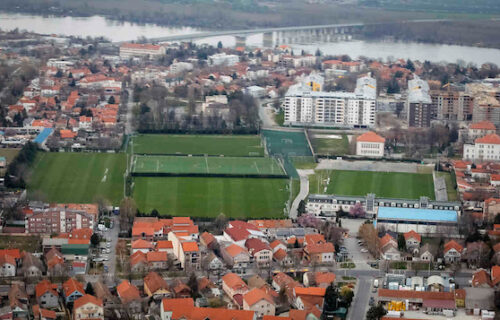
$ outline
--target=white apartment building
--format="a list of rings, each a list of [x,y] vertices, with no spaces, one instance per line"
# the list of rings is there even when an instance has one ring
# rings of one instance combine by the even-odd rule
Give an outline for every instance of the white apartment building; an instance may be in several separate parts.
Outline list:
[[[484,161],[500,161],[500,137],[496,134],[490,134],[483,137],[476,139],[474,144],[464,144],[463,155],[463,159],[466,160],[477,161],[475,160]]]
[[[209,66],[217,66],[221,65],[232,66],[239,62],[239,56],[235,55],[228,55],[224,53],[219,53],[221,54],[215,54],[211,56],[208,57],[207,61]]]
[[[120,58],[125,59],[129,59],[133,57],[137,57],[152,58],[159,56],[164,55],[166,51],[165,47],[159,45],[145,44],[127,43],[123,43],[120,47]]]
[[[333,125],[338,126],[352,127],[357,126],[371,126],[375,125],[376,93],[376,80],[368,76],[358,79],[355,92],[327,92],[313,90],[318,87],[313,83],[309,82],[305,82],[292,86],[287,93],[285,97],[284,107],[285,115],[285,124],[313,124],[321,126],[329,126]]]

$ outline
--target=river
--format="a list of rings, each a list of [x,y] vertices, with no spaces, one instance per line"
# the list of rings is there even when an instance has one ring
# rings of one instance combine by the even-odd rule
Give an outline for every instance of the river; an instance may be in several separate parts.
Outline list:
[[[434,62],[456,62],[460,60],[465,62],[480,65],[487,62],[492,62],[500,65],[500,49],[471,47],[467,46],[417,43],[413,42],[369,41],[353,40],[329,43],[297,44],[290,45],[297,53],[303,50],[313,54],[319,48],[326,55],[333,55],[346,54],[354,58],[361,56],[377,59],[408,59],[424,61],[428,60]],[[150,24],[139,24],[110,20],[100,16],[84,17],[67,17],[41,16],[21,14],[0,13],[0,30],[11,30],[15,29],[26,30],[43,34],[51,34],[70,35],[84,37],[90,36],[94,37],[103,36],[112,41],[124,41],[135,40],[141,37],[153,38],[167,36],[196,33],[206,31],[189,27],[167,27]],[[233,36],[221,36],[195,41],[197,43],[207,43],[215,46],[220,41],[227,47],[235,45],[236,41]],[[247,37],[246,45],[255,47],[262,46],[262,33]]]

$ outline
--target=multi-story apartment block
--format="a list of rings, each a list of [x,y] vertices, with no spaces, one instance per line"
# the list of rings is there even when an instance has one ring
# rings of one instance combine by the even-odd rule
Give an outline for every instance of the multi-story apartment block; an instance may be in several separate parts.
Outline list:
[[[307,79],[301,83],[290,87],[285,97],[284,107],[285,115],[285,124],[309,124],[321,126],[343,126],[347,127],[364,126],[372,126],[375,124],[376,94],[376,80],[368,76],[358,79],[356,88],[354,92],[331,92],[317,91],[315,84]]]
[[[165,47],[159,45],[145,44],[127,43],[123,43],[120,48],[120,57],[123,59],[129,59],[133,57],[140,57],[153,58],[159,56],[164,55],[166,50]]]
[[[436,111],[437,119],[448,120],[468,121],[472,120],[474,105],[474,99],[471,94],[461,91],[449,90],[445,91],[441,90],[432,90],[430,93],[433,104]]]
[[[232,66],[239,62],[239,56],[235,55],[228,55],[224,53],[219,53],[221,54],[215,54],[211,56],[208,57],[208,65],[211,66],[217,66],[221,65]]]
[[[89,228],[93,230],[97,217],[97,213],[92,210],[86,210],[82,206],[81,208],[62,206],[57,206],[39,210],[35,210],[31,213],[27,214],[26,219],[26,233],[35,234],[51,234],[68,233],[75,229]]]
[[[413,80],[408,81],[408,95],[406,103],[406,108],[407,120],[410,127],[429,127],[432,119],[436,117],[436,107],[432,104],[432,100],[429,91],[429,84],[415,75]]]

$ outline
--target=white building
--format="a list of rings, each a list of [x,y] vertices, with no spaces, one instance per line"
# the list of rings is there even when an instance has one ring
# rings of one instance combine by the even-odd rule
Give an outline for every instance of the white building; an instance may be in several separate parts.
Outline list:
[[[304,82],[290,87],[285,97],[284,107],[285,115],[285,124],[313,124],[327,126],[333,125],[350,127],[359,126],[371,126],[375,125],[376,93],[376,80],[370,77],[364,77],[357,80],[356,92],[326,92],[320,91],[317,88],[322,86],[318,83]]]
[[[266,89],[258,86],[253,85],[255,86],[252,86],[245,88],[245,93],[255,98],[261,98],[265,96],[266,94]]]
[[[427,82],[414,75],[414,79],[408,81],[408,95],[405,108],[406,108],[407,120],[410,127],[430,127],[431,119],[435,117],[437,112],[433,106],[431,97],[429,93],[430,89]]]
[[[188,62],[174,62],[170,67],[170,71],[172,74],[176,74],[184,72],[193,70],[193,64]]]
[[[371,157],[383,157],[384,153],[385,139],[374,132],[370,131],[359,136],[356,141],[356,155],[360,156]]]
[[[483,137],[476,139],[474,144],[464,144],[463,155],[463,159],[466,160],[477,161],[475,160],[484,161],[500,161],[500,137],[496,134],[490,134]]]
[[[208,57],[208,61],[207,61],[209,66],[217,66],[221,65],[232,66],[239,62],[239,56],[235,55],[228,55],[224,53],[219,53],[221,54],[215,54],[211,56]]]
[[[127,43],[123,43],[120,47],[120,58],[125,59],[129,59],[133,57],[137,57],[152,58],[164,55],[166,51],[164,47],[159,45],[145,44]]]

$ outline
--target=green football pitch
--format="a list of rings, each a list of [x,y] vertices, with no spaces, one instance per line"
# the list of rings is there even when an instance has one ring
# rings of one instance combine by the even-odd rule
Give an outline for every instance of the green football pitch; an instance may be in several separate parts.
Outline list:
[[[432,174],[389,172],[353,171],[334,170],[330,171],[322,170],[317,172],[316,175],[310,177],[310,193],[345,195],[358,196],[364,196],[369,193],[373,193],[380,197],[400,198],[409,199],[417,199],[421,196],[426,196],[431,199],[435,199],[433,179]],[[328,177],[330,180],[328,184]]]
[[[135,155],[133,162],[133,172],[140,175],[153,174],[168,174],[177,175],[196,174],[215,175],[219,174],[224,175],[251,175],[282,176],[286,175],[284,171],[275,159],[271,158],[258,157],[210,157],[196,156],[192,157],[182,156],[143,156]]]
[[[31,196],[34,192],[41,193],[47,201],[58,202],[86,203],[95,201],[96,197],[103,197],[110,201],[114,204],[118,204],[123,197],[124,181],[123,177],[126,165],[125,154],[89,153],[49,153],[39,152],[31,171],[31,175],[28,180],[28,191]]]
[[[259,136],[237,135],[176,135],[154,134],[144,134],[133,138],[133,152],[137,154],[172,155],[178,154],[183,155],[221,155],[239,157],[259,157],[264,156],[264,150]]]
[[[285,205],[289,198],[289,180],[283,179],[245,178],[182,177],[135,177],[134,182],[134,198],[141,211],[149,212],[155,208],[162,214],[185,216],[215,217],[221,213],[232,218],[282,218]]]

